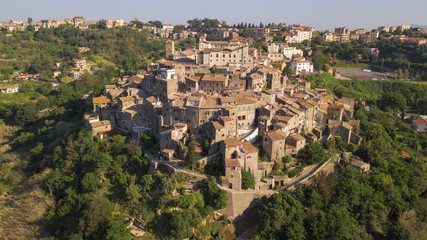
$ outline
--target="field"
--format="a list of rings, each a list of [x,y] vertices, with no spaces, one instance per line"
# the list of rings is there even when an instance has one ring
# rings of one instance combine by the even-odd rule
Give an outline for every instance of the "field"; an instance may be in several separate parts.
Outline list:
[[[41,97],[36,97],[26,93],[21,93],[17,92],[19,93],[0,94],[0,105],[5,105],[13,103],[22,104],[29,101],[37,102],[37,100],[43,98]]]
[[[362,69],[366,68],[370,68],[370,65],[363,63],[348,63],[350,64],[343,62],[338,62],[335,66],[335,67],[340,68],[358,68]]]
[[[393,80],[394,78],[393,74],[387,73],[383,73],[372,70],[371,72],[365,72],[361,69],[351,68],[341,68],[337,70],[337,74],[348,77],[354,79],[378,80]]]

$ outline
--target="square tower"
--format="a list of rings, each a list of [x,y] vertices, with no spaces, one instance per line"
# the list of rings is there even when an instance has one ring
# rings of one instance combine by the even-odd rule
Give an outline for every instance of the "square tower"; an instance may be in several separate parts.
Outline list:
[[[165,58],[167,59],[171,59],[173,58],[174,50],[175,52],[174,45],[174,41],[172,40],[167,40],[166,43],[165,48],[166,46],[165,53],[166,53]]]

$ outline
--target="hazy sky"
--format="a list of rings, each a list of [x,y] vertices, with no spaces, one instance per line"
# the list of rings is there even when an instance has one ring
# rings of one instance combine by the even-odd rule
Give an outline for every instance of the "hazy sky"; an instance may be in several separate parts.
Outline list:
[[[177,24],[186,24],[187,20],[195,18],[215,18],[219,20],[224,20],[229,24],[244,22],[259,24],[259,22],[267,23],[271,22],[288,24],[301,23],[314,27],[318,30],[330,30],[335,27],[344,26],[351,29],[362,27],[368,29],[384,25],[393,25],[412,24],[427,25],[427,0],[322,0],[270,0],[266,1],[258,0],[214,0],[208,1],[200,0],[80,0],[1,0],[0,7],[0,21],[7,21],[11,19],[22,20],[32,17],[36,21],[44,19],[52,19],[61,20],[66,17],[83,16],[88,20],[105,19],[113,19],[123,18],[127,22],[136,18],[144,22],[151,20],[160,20],[164,23]]]

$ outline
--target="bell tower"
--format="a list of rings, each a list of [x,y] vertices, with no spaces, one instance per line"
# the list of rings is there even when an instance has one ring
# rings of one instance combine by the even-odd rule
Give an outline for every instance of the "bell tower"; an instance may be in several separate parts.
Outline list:
[[[174,41],[172,40],[167,40],[166,43],[165,48],[166,46],[165,53],[166,53],[165,56],[166,59],[172,59],[173,57],[174,51],[175,53],[174,45]]]

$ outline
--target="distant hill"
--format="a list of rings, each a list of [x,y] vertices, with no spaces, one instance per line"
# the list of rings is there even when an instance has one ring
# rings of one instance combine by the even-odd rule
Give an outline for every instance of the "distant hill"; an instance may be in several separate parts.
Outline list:
[[[411,27],[416,28],[427,28],[427,25],[420,25],[412,24]]]

